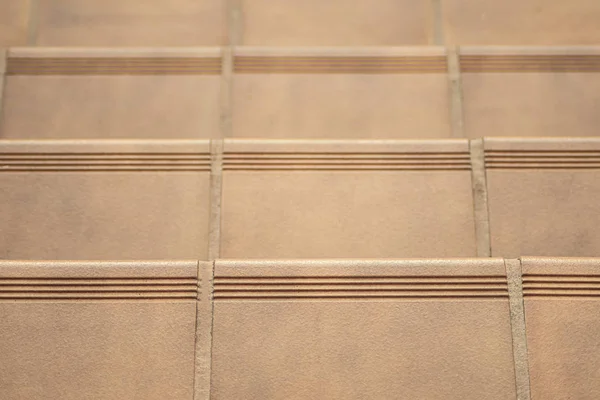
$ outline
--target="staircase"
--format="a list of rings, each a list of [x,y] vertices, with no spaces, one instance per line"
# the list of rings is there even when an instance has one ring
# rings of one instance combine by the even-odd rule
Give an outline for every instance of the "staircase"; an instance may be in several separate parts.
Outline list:
[[[170,0],[0,0],[0,400],[149,399],[197,400],[280,399],[442,399],[595,400],[600,398],[599,344],[600,302],[600,2],[593,0],[351,0]]]

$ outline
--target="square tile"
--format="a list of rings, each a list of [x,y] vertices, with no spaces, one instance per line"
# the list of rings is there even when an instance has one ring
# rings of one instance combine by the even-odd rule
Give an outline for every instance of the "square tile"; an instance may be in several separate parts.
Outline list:
[[[442,6],[447,42],[452,44],[521,45],[563,45],[596,44],[600,41],[600,3],[595,0],[575,0],[566,2],[558,0],[442,0]]]
[[[432,28],[432,9],[427,2],[415,2],[411,0],[354,0],[351,7],[343,0],[330,0],[326,1],[314,0],[293,1],[241,0],[242,28],[242,44],[268,46],[354,46],[369,45],[389,46],[398,45],[422,45],[430,43]]]
[[[532,398],[564,400],[571,399],[597,399],[600,395],[600,370],[597,365],[600,355],[597,332],[600,328],[600,263],[599,259],[522,258],[523,281],[526,323]]]
[[[468,142],[464,140],[430,141],[276,141],[226,140],[224,158],[221,255],[228,258],[411,257],[475,256],[475,241]]]
[[[210,162],[209,141],[112,141],[44,141],[0,141],[0,181],[3,189],[0,193],[0,259],[150,259],[203,258],[207,256],[208,238]]]
[[[598,136],[597,127],[600,123],[600,115],[597,111],[600,103],[600,48],[585,47],[525,48],[482,48],[461,48],[461,61],[465,129],[468,137],[497,136],[536,136],[540,137],[559,136]]]
[[[237,138],[275,138],[292,139],[309,138],[332,139],[424,138],[447,138],[451,136],[448,84],[445,50],[441,48],[307,49],[277,49],[241,48],[237,50],[233,90],[233,136]]]
[[[141,262],[18,262],[2,261],[0,267],[0,351],[3,360],[0,364],[0,397],[4,399],[129,399],[139,397],[146,399],[191,399],[194,379],[194,335],[196,319],[197,261]]]
[[[506,277],[502,260],[497,259],[463,260],[403,260],[276,261],[220,260],[216,262],[214,283],[213,382],[212,399],[393,399],[505,399],[516,398]]]
[[[39,8],[37,44],[41,46],[211,46],[226,44],[226,3],[219,0],[175,0],[167,2],[159,0],[40,0]]]
[[[597,227],[600,222],[600,204],[597,200],[600,195],[600,163],[598,157],[600,150],[600,139],[557,138],[553,139],[485,139],[486,162],[492,251],[493,256],[514,257],[533,255],[548,256],[600,256],[600,236]]]
[[[114,138],[166,139],[177,138],[211,138],[220,136],[220,82],[221,62],[219,49],[134,50],[29,50],[11,50],[8,61],[1,136],[5,138],[27,139]]]
[[[30,0],[0,0],[0,47],[23,45],[27,44],[28,30],[30,15]]]

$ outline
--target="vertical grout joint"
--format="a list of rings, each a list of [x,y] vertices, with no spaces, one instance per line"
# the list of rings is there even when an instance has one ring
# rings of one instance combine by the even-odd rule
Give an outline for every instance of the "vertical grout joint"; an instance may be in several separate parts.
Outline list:
[[[463,99],[462,82],[460,64],[460,47],[447,47],[446,51],[447,55],[448,80],[450,100],[450,107],[451,129],[452,136],[456,138],[461,138],[465,137]]]
[[[32,46],[36,46],[37,42],[39,19],[39,0],[30,0],[29,11],[28,25],[27,34],[27,45]]]
[[[443,25],[443,19],[442,0],[431,0],[432,13],[433,15],[432,21],[433,29],[433,33],[432,37],[434,45],[443,46],[445,41],[445,35]]]
[[[214,262],[199,261],[198,266],[198,280],[199,284],[198,297],[196,304],[196,321],[195,344],[194,381],[194,400],[209,400],[211,388],[212,339],[213,315],[213,288]]]
[[[242,0],[229,0],[228,5],[228,25],[229,45],[233,47],[243,44],[243,25],[242,4]]]
[[[216,140],[211,140],[211,164],[210,187],[210,207],[209,230],[209,238],[208,259],[213,260],[220,257],[221,216],[222,176],[223,140]]]
[[[0,47],[0,137],[2,137],[2,122],[4,110],[4,105],[5,101],[4,90],[6,82],[6,73],[8,54],[8,49]]]
[[[477,257],[491,257],[492,253],[491,248],[491,240],[489,216],[487,181],[485,165],[484,139],[474,139],[469,141],[470,149],[471,166],[472,190],[474,213],[475,229]]]
[[[526,328],[522,281],[522,267],[520,259],[504,259],[508,285],[509,297],[510,317],[512,336],[516,387],[518,400],[531,400],[530,379],[528,361]]]

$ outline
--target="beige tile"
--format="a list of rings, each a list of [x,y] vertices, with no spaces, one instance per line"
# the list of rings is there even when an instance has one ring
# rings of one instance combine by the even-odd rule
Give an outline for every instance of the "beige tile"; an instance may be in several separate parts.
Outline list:
[[[30,0],[0,0],[0,47],[20,45],[25,45],[27,42],[30,5]]]
[[[597,399],[600,395],[600,370],[598,366],[599,353],[597,342],[597,333],[600,328],[600,305],[598,296],[600,292],[600,264],[598,259],[544,259],[524,258],[523,263],[523,274],[528,348],[532,395],[533,399]]]
[[[177,0],[166,2],[159,0],[131,0],[127,1],[111,0],[40,0],[37,44],[43,46],[195,46],[224,44],[226,35],[225,2],[218,0]]]
[[[600,3],[595,0],[576,0],[567,2],[559,0],[442,0],[445,32],[448,43],[459,44],[485,44],[504,45],[509,44],[524,45],[547,44],[551,45],[572,44],[597,44],[600,39]]]
[[[197,262],[136,262],[130,263],[108,262],[65,263],[49,262],[4,262],[0,263],[0,316],[3,322],[0,328],[0,351],[2,358],[0,365],[0,397],[4,399],[114,399],[118,398],[171,399],[192,399],[194,356],[194,336],[196,309]],[[126,291],[135,290],[135,299]]]
[[[343,261],[216,261],[215,284],[213,363],[213,399],[243,399],[393,399],[505,399],[516,398],[506,280],[502,259],[481,260]],[[472,291],[475,284],[481,290]]]
[[[462,140],[448,141],[255,141],[229,140],[225,143],[222,216],[222,256],[236,258],[398,257],[475,256],[474,226],[469,165],[468,143]]]
[[[233,136],[247,138],[319,138],[338,139],[361,138],[430,138],[451,136],[447,70],[444,50],[440,48],[337,49],[305,50],[243,48],[237,52],[233,91]]]
[[[517,257],[521,255],[560,256],[599,256],[600,237],[597,228],[599,222],[600,206],[597,200],[600,193],[600,181],[598,155],[600,143],[597,139],[485,139],[490,222],[492,241],[492,252],[493,256]]]
[[[462,81],[466,131],[468,137],[495,136],[598,136],[597,127],[600,123],[600,115],[597,111],[597,105],[600,101],[600,52],[598,48],[581,48],[529,49],[525,48],[483,49],[466,49],[462,51]]]
[[[152,51],[136,50],[129,52],[122,51],[52,50],[13,50],[8,61],[1,137],[22,139],[47,138],[210,138],[219,136],[220,56],[218,50],[190,50],[176,51]]]
[[[208,215],[210,157],[208,153],[208,142],[108,142],[35,142],[5,141],[0,143],[1,174],[0,213],[0,258],[11,259],[160,259],[207,257]]]
[[[420,45],[429,43],[432,30],[430,16],[432,11],[428,2],[416,2],[409,0],[355,0],[350,7],[344,0],[330,0],[326,1],[314,0],[294,1],[242,0],[242,20],[243,44],[251,45],[314,46],[332,45],[336,46],[343,45]]]

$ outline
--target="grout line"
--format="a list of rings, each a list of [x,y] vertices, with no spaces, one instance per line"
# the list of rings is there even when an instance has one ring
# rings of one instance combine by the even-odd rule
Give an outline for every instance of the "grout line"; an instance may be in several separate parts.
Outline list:
[[[530,400],[530,382],[528,362],[526,328],[522,282],[522,268],[520,259],[504,259],[506,269],[509,293],[510,316],[512,336],[514,364],[517,395],[517,400]]]
[[[209,400],[211,389],[212,346],[213,308],[213,300],[212,302],[213,289],[214,262],[198,262],[198,280],[199,284],[198,297],[196,304],[196,323],[195,346],[194,395],[194,400]]]
[[[432,37],[434,45],[443,46],[445,41],[445,37],[443,24],[442,3],[441,5],[442,0],[432,0],[432,4],[433,22],[432,20],[433,28],[433,33]]]
[[[484,143],[483,139],[474,139],[469,141],[470,149],[472,186],[475,228],[477,257],[491,257],[491,241],[488,204],[487,182],[485,164]]]
[[[450,106],[451,130],[452,137],[459,138],[465,138],[463,100],[462,81],[460,67],[460,51],[459,47],[447,47],[447,63],[449,84]]]
[[[197,390],[197,386],[199,386],[202,379],[202,375],[200,371],[201,364],[199,360],[200,351],[199,346],[199,328],[201,327],[199,315],[201,310],[200,307],[201,294],[202,282],[201,265],[200,261],[197,261],[197,269],[196,274],[197,278],[196,297],[195,319],[194,340],[194,360],[193,383],[192,389],[193,391],[193,399],[201,398],[203,394],[201,391]]]
[[[241,41],[241,0],[228,0],[227,7],[228,44],[222,48],[222,61],[221,80],[220,103],[220,138],[223,139],[232,137],[233,92],[235,48]]]
[[[209,286],[208,306],[210,314],[208,320],[209,328],[207,328],[208,336],[210,341],[208,359],[208,383],[207,381],[208,389],[208,399],[212,398],[212,390],[213,386],[212,381],[213,349],[214,325],[214,316],[215,312],[214,307],[214,277],[215,273],[216,261],[210,261],[210,270],[208,270]]]
[[[233,89],[233,66],[234,50],[232,46],[226,46],[222,48],[222,63],[220,97],[220,139],[230,138],[232,135],[232,129]]]
[[[243,44],[243,20],[242,15],[243,9],[242,4],[242,0],[229,0],[228,8],[228,25],[229,45],[235,47]]]
[[[37,43],[38,30],[39,22],[39,0],[30,0],[29,15],[28,25],[27,40],[27,45],[31,46],[35,46]]]
[[[209,230],[208,259],[213,260],[220,257],[221,225],[222,170],[223,140],[211,140],[211,164],[210,187],[210,207]]]
[[[4,89],[6,82],[6,67],[8,55],[8,51],[4,48],[0,48],[0,139],[2,136],[2,126],[4,110]]]

